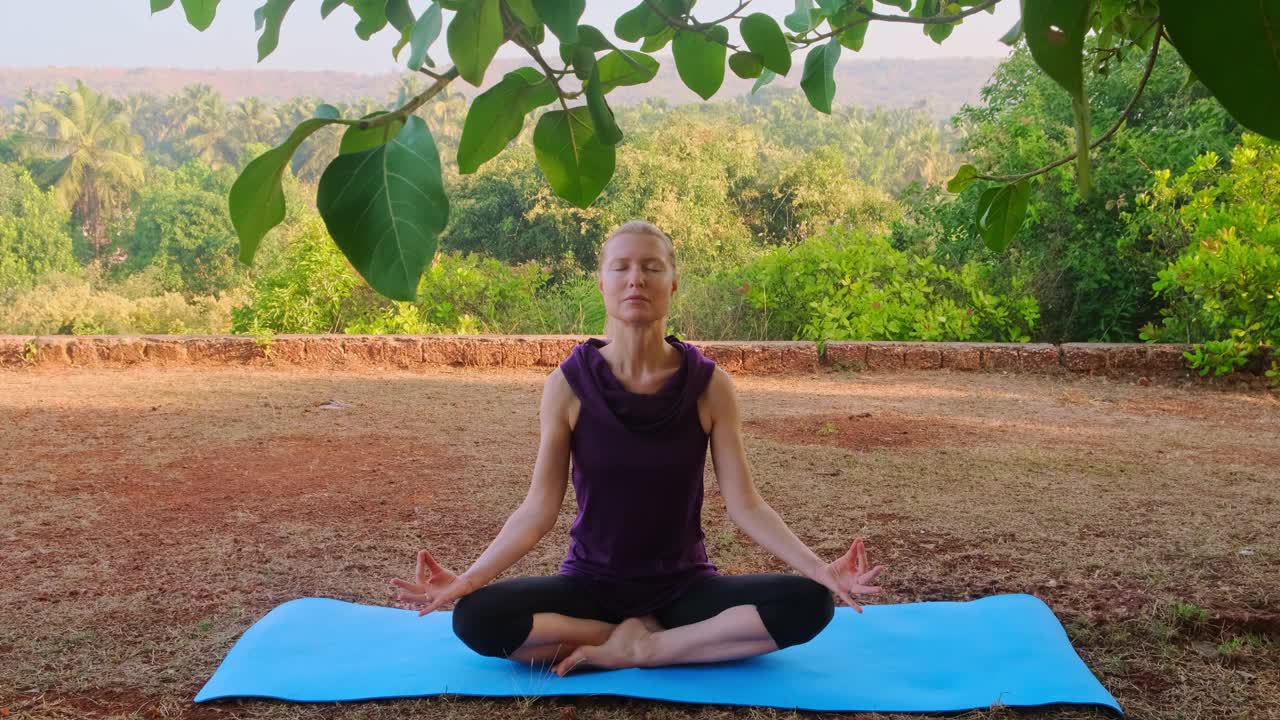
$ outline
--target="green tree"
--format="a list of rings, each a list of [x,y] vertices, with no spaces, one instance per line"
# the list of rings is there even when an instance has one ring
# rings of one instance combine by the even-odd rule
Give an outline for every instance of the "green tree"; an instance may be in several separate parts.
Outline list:
[[[26,170],[20,166],[0,163],[0,288],[19,289],[30,287],[42,276],[51,272],[72,272],[77,267],[72,254],[72,241],[67,229],[69,213],[51,194],[40,190]]]
[[[1147,73],[1145,59],[1132,54],[1125,62],[1111,65],[1105,75],[1094,70],[1087,74],[1095,133],[1124,115],[1125,125],[1096,153],[1096,173],[1089,199],[1082,198],[1070,166],[1059,166],[1032,180],[1039,189],[1028,208],[1020,243],[1003,254],[992,255],[971,222],[986,188],[974,183],[952,201],[936,196],[933,203],[907,202],[908,212],[930,214],[938,225],[922,234],[941,261],[962,263],[972,260],[999,265],[1031,286],[1043,312],[1036,338],[1047,342],[1133,340],[1140,327],[1155,318],[1160,302],[1149,292],[1156,275],[1178,250],[1155,241],[1126,242],[1122,214],[1149,184],[1153,168],[1187,169],[1201,152],[1228,153],[1240,136],[1240,127],[1204,89],[1186,83],[1187,69],[1176,55],[1161,55],[1152,68],[1139,102],[1125,114],[1132,87]],[[1020,48],[998,69],[982,92],[983,104],[964,108],[954,120],[965,139],[960,148],[980,165],[999,169],[1042,166],[1069,151],[1074,142],[1071,103],[1052,80],[1039,71],[1026,48]]]
[[[134,228],[121,248],[129,255],[120,268],[123,272],[138,272],[150,267],[159,276],[163,290],[199,295],[220,293],[242,284],[246,274],[236,261],[234,230],[226,213],[223,199],[231,180],[227,174],[214,174],[205,166],[190,162],[175,172],[158,169],[138,197],[134,207]]]
[[[95,262],[102,259],[103,251],[109,242],[107,227],[112,215],[125,205],[130,195],[143,183],[144,165],[140,157],[144,148],[141,137],[131,132],[123,107],[119,102],[97,93],[78,81],[75,90],[62,89],[53,103],[40,102],[37,108],[41,132],[24,134],[21,140],[30,150],[55,160],[41,172],[39,179],[43,184],[51,184],[55,194],[73,213],[92,249]]]
[[[903,13],[878,13],[874,4],[860,0],[799,0],[781,24],[765,13],[744,14],[749,0],[718,20],[695,19],[692,0],[645,0],[619,17],[612,30],[623,43],[640,43],[640,50],[620,49],[597,28],[580,24],[586,3],[532,2],[525,0],[453,0],[427,3],[419,13],[408,0],[324,3],[322,17],[342,3],[352,7],[359,19],[354,32],[364,41],[388,27],[397,37],[395,56],[408,46],[407,65],[435,82],[393,110],[375,117],[345,117],[333,106],[319,105],[316,117],[301,122],[285,142],[248,164],[229,195],[230,208],[245,262],[251,260],[264,235],[285,216],[278,180],[305,138],[327,125],[344,125],[348,139],[321,178],[317,204],[334,239],[369,283],[387,296],[410,300],[448,222],[449,209],[436,142],[415,113],[459,78],[478,87],[499,48],[510,42],[530,55],[531,65],[510,73],[472,102],[458,146],[459,165],[471,172],[500,153],[519,133],[526,116],[536,120],[533,136],[536,160],[555,193],[583,210],[604,192],[617,167],[617,144],[625,137],[606,98],[618,86],[642,84],[654,78],[658,61],[648,54],[670,43],[681,81],[706,100],[722,86],[726,68],[761,85],[796,70],[811,106],[830,114],[835,87],[834,68],[843,50],[860,50],[871,22],[916,23],[936,42],[943,42],[966,17],[992,8],[999,0],[953,3],[919,0],[890,3]],[[1083,198],[1090,192],[1091,107],[1084,79],[1086,37],[1093,35],[1102,66],[1138,47],[1156,57],[1166,36],[1198,77],[1243,125],[1270,137],[1280,138],[1280,117],[1273,110],[1280,98],[1280,41],[1270,30],[1280,18],[1280,0],[1225,4],[1185,0],[1021,0],[1022,18],[1008,37],[1024,36],[1034,62],[1070,99],[1075,153],[1054,163],[1074,162],[1075,181]],[[1025,218],[1030,177],[1040,177],[1049,167],[1004,176],[986,174],[969,165],[951,180],[955,190],[975,181],[1008,183],[985,190],[975,220],[989,245],[1004,249]],[[275,50],[286,13],[293,2],[268,2],[256,10],[259,60]],[[219,2],[184,3],[190,23],[203,30],[212,22]],[[428,51],[443,29],[452,66],[435,70]],[[358,204],[351,198],[404,197],[417,193],[430,201]],[[559,58],[546,59],[539,49],[549,35],[559,41]],[[729,24],[736,24],[743,43],[730,42]],[[154,11],[169,7],[173,0],[151,0]],[[377,252],[387,242],[395,243],[397,252]],[[806,53],[802,64],[791,59],[796,49]],[[443,9],[454,11],[444,30]]]

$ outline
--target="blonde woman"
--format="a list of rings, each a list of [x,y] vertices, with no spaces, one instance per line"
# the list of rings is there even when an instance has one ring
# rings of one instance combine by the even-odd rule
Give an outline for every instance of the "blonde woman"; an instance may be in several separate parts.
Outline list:
[[[852,595],[879,592],[872,584],[884,567],[869,567],[861,538],[839,559],[825,563],[798,538],[754,488],[743,448],[736,391],[729,375],[691,345],[664,334],[670,301],[678,286],[674,247],[669,237],[650,222],[631,221],[612,231],[601,248],[597,282],[607,311],[606,341],[590,337],[545,379],[540,410],[541,437],[530,490],[491,544],[461,576],[440,566],[426,549],[419,552],[414,580],[392,579],[400,600],[416,604],[422,616],[456,599],[452,620],[455,634],[476,653],[528,663],[549,663],[561,677],[576,668],[609,669],[723,661],[754,656],[810,641],[830,622],[835,608],[831,593],[861,612]],[[706,556],[701,519],[704,469],[708,446],[729,517],[749,536],[800,574],[722,575]],[[493,580],[532,549],[555,524],[565,496],[571,461],[578,511],[570,532],[570,545],[557,575]]]

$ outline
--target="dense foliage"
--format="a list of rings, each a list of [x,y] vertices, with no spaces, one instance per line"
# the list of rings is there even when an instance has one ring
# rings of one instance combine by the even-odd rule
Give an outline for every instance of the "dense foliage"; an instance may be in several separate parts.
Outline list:
[[[363,277],[380,293],[399,300],[413,299],[420,275],[437,252],[439,235],[449,225],[450,203],[436,142],[428,125],[413,114],[458,79],[479,87],[500,46],[511,43],[528,53],[531,65],[509,72],[472,101],[456,151],[459,170],[468,175],[499,155],[533,121],[533,155],[553,193],[582,210],[593,204],[613,179],[624,134],[606,95],[619,87],[646,84],[654,78],[660,63],[651,53],[669,45],[681,81],[705,101],[723,85],[726,69],[760,87],[802,65],[800,86],[813,109],[830,114],[835,93],[835,68],[844,50],[860,51],[872,22],[915,23],[934,41],[943,43],[966,17],[994,7],[1001,0],[878,0],[902,12],[878,14],[875,0],[798,0],[781,22],[763,12],[746,13],[751,0],[741,0],[730,14],[710,21],[693,17],[695,0],[645,0],[617,17],[612,34],[622,43],[639,43],[639,49],[622,49],[597,27],[581,24],[587,0],[441,0],[415,4],[409,0],[327,0],[319,7],[322,18],[346,4],[357,14],[356,36],[365,41],[386,28],[397,36],[393,57],[408,47],[407,67],[431,78],[435,83],[392,110],[345,118],[340,109],[324,103],[292,129],[286,140],[248,163],[229,192],[229,209],[239,238],[242,262],[251,262],[264,236],[285,218],[282,175],[305,140],[330,125],[345,127],[336,155],[321,176],[316,203],[331,236]],[[1002,183],[983,187],[974,212],[976,229],[988,247],[1003,251],[1024,222],[1031,194],[1029,179],[1074,160],[1076,187],[1085,199],[1092,185],[1090,150],[1118,130],[1129,110],[1092,144],[1091,104],[1085,81],[1087,65],[1105,71],[1137,47],[1149,53],[1148,68],[1155,66],[1162,40],[1175,47],[1200,81],[1245,127],[1280,140],[1280,117],[1274,111],[1280,96],[1280,41],[1270,29],[1280,22],[1280,0],[1223,4],[1184,0],[1020,0],[1021,19],[1002,39],[1011,44],[1023,37],[1035,65],[1069,98],[1075,152],[1042,168],[1005,176],[989,175],[966,163],[951,180],[949,190],[959,191],[979,180]],[[260,60],[274,51],[293,0],[269,0],[255,11]],[[189,23],[202,31],[213,23],[219,0],[182,0]],[[437,71],[428,51],[446,27],[446,52],[453,66]],[[560,58],[545,59],[542,47],[554,38]],[[172,6],[175,0],[150,0],[153,13]],[[1132,93],[1136,102],[1146,85],[1145,73]],[[201,137],[201,151],[218,151]],[[803,51],[803,63],[793,61],[793,53]],[[732,43],[731,26],[742,39]]]
[[[223,199],[246,162],[286,140],[293,122],[317,105],[303,98],[272,105],[248,99],[231,112],[209,89],[195,86],[174,97],[108,98],[82,86],[43,96],[30,94],[0,120],[0,331],[25,334],[175,332],[600,333],[605,319],[593,273],[603,233],[625,219],[644,216],[670,230],[676,242],[680,284],[670,319],[670,331],[697,338],[991,340],[1148,340],[1198,343],[1190,362],[1207,373],[1239,368],[1277,342],[1275,194],[1280,163],[1274,143],[1246,133],[1170,54],[1152,66],[1142,99],[1130,109],[1128,89],[1147,68],[1140,54],[1086,73],[1093,122],[1099,129],[1126,112],[1126,124],[1095,154],[1093,190],[1086,199],[1066,164],[1035,178],[1019,242],[1003,253],[992,252],[971,220],[984,192],[976,183],[955,193],[945,191],[946,169],[965,160],[1001,171],[1042,164],[1071,149],[1072,104],[1019,47],[983,91],[982,101],[940,126],[920,111],[835,108],[830,115],[811,113],[805,95],[767,88],[743,100],[677,107],[656,100],[618,110],[629,136],[618,144],[613,180],[586,209],[561,200],[536,166],[533,127],[525,127],[504,152],[467,175],[450,163],[440,169],[450,188],[451,219],[438,252],[406,302],[389,299],[365,284],[312,202],[321,167],[301,150],[280,173],[286,215],[251,267],[236,262],[237,238]],[[105,175],[84,174],[110,202],[85,203],[74,193],[60,193],[56,168],[78,152],[47,141],[82,132],[66,125],[74,119],[124,128],[142,175],[111,186]],[[417,111],[443,147],[458,147],[466,105],[449,95]],[[341,144],[342,134],[320,129],[308,142]],[[391,92],[407,97],[422,83],[410,80]],[[355,113],[377,105],[367,101],[350,105]],[[197,124],[190,113],[212,113]]]

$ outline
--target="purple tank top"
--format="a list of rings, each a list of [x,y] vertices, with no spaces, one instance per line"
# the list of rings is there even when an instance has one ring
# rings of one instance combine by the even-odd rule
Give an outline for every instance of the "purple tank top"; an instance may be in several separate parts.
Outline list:
[[[571,436],[572,480],[579,510],[570,531],[571,542],[558,574],[589,578],[601,603],[625,618],[648,614],[680,596],[697,579],[721,574],[707,558],[701,521],[703,481],[709,437],[701,426],[697,401],[713,375],[715,363],[694,347],[669,335],[664,339],[683,354],[683,364],[657,394],[630,393],[616,377],[599,351],[607,342],[593,337],[580,344],[559,367],[582,405]]]

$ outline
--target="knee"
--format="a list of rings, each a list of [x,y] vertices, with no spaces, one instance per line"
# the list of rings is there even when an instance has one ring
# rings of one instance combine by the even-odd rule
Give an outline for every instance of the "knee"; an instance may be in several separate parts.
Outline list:
[[[810,581],[797,600],[798,615],[803,619],[803,627],[802,638],[796,644],[807,642],[820,633],[830,623],[834,616],[834,598],[832,593],[827,587],[815,581]]]
[[[469,648],[482,656],[506,658],[522,644],[531,628],[532,617],[524,618],[507,613],[495,611],[473,594],[464,596],[457,601],[452,616],[452,628],[455,635]]]
[[[764,618],[771,635],[779,649],[808,642],[818,635],[830,622],[834,615],[834,600],[830,591],[820,583],[805,578],[783,601],[775,606],[772,618]]]

